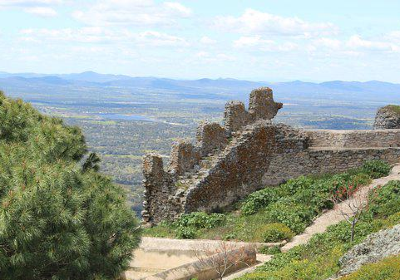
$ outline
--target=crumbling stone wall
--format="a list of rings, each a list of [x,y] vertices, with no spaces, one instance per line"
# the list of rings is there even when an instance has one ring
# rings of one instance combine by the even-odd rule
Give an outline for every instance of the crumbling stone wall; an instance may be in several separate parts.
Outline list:
[[[144,192],[144,198],[142,216],[144,222],[149,223],[154,220],[161,221],[161,219],[172,220],[176,219],[178,214],[182,212],[182,202],[179,196],[172,196],[176,191],[173,175],[164,171],[163,160],[161,156],[154,154],[149,154],[143,157],[143,171],[144,177],[143,184],[145,189]],[[162,219],[154,218],[156,217],[160,217]]]
[[[273,98],[273,91],[267,87],[263,87],[258,89],[253,90],[250,94],[249,107],[249,111],[246,111],[243,103],[238,101],[232,101],[227,103],[225,107],[224,119],[225,127],[229,134],[239,131],[245,126],[252,123],[256,122],[258,120],[270,120],[274,118],[279,110],[283,107],[283,103],[276,103]]]
[[[249,120],[249,115],[245,108],[245,104],[239,101],[231,101],[226,104],[225,108],[224,117],[224,121],[226,130],[230,133],[235,132],[241,130],[244,126],[248,124]]]
[[[196,137],[197,141],[197,145],[199,146],[202,156],[206,156],[213,153],[213,152],[221,150],[225,148],[227,144],[227,133],[225,129],[218,123],[214,123],[202,122],[198,128]]]
[[[261,119],[268,119],[270,120],[274,118],[278,112],[278,110],[282,108],[284,104],[274,102],[272,89],[266,87],[256,89],[251,92],[250,96],[249,109],[249,113],[253,121]]]
[[[174,174],[178,175],[182,175],[186,172],[193,169],[195,165],[199,163],[201,155],[200,154],[200,150],[191,143],[187,141],[179,141],[173,144],[170,159],[169,170]]]
[[[260,188],[277,185],[289,179],[302,175],[341,172],[351,168],[359,167],[367,160],[380,159],[392,163],[400,162],[400,130],[350,131],[337,131],[321,130],[307,131],[280,124],[273,124],[271,120],[283,105],[273,101],[272,90],[264,87],[250,93],[249,109],[247,112],[242,102],[228,102],[225,108],[224,127],[216,123],[203,123],[199,126],[196,144],[183,141],[176,143],[172,149],[168,171],[164,171],[162,157],[152,154],[144,156],[143,165],[145,196],[143,220],[148,223],[156,223],[166,220],[174,220],[183,213],[202,210],[210,212],[229,205]]]
[[[264,120],[255,123],[249,131],[242,134],[237,143],[224,152],[224,156],[219,158],[215,165],[210,169],[207,176],[193,188],[188,191],[186,201],[185,212],[190,212],[198,210],[207,211],[213,211],[219,208],[227,206],[254,191],[262,187],[261,183],[263,176],[268,170],[271,162],[276,153],[284,153],[304,150],[307,146],[307,139],[303,133],[284,125],[273,125],[269,120]]]

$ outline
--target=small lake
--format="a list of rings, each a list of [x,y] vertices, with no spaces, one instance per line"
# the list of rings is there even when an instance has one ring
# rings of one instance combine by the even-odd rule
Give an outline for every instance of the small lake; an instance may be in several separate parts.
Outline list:
[[[144,116],[138,115],[125,114],[109,113],[99,113],[98,116],[104,119],[111,120],[120,120],[141,121],[158,122],[162,122],[162,121]]]

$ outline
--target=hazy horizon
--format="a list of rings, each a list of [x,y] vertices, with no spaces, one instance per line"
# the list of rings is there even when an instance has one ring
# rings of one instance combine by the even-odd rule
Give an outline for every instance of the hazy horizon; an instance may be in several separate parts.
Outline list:
[[[15,76],[31,75],[50,76],[57,76],[76,75],[93,73],[94,74],[109,76],[125,76],[131,78],[148,78],[165,79],[189,81],[208,79],[211,80],[220,80],[218,79],[227,80],[233,80],[255,82],[280,83],[297,82],[314,83],[337,82],[358,82],[362,83],[373,82],[379,82],[396,84],[400,84],[400,82],[393,82],[382,80],[314,80],[300,79],[292,78],[294,79],[270,80],[247,79],[243,78],[223,77],[209,78],[211,77],[202,76],[190,78],[179,77],[157,76],[133,76],[128,74],[120,73],[104,73],[98,72],[91,70],[87,70],[80,72],[51,73],[25,72],[12,72],[4,70],[0,70],[0,74],[9,74]]]
[[[0,70],[9,72],[64,73],[78,73],[90,70],[101,73],[122,74],[137,77],[167,77],[175,79],[195,79],[203,77],[214,79],[221,77],[255,81],[330,81],[334,80],[357,81],[379,80],[400,83],[400,20],[398,16],[400,2],[391,0],[371,1],[354,0],[322,1],[311,0],[297,1],[284,0],[280,1],[264,0],[235,1],[147,0],[24,0],[10,1],[0,0],[0,59],[3,65]]]

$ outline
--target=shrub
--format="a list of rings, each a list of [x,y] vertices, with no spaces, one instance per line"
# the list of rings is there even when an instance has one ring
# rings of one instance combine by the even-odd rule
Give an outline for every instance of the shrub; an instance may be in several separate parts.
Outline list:
[[[176,231],[176,237],[180,239],[194,239],[196,236],[197,231],[195,228],[191,227],[178,227]]]
[[[253,193],[249,195],[249,196],[244,202],[242,205],[241,209],[241,213],[246,216],[254,214],[261,209],[267,206],[271,203],[278,201],[281,196],[278,188],[267,187],[267,188],[261,190]]]
[[[203,229],[211,229],[224,224],[226,220],[226,216],[223,214],[215,213],[209,214],[202,212],[195,212],[183,215],[171,225],[176,228],[176,237],[186,239],[192,239],[197,236],[198,230]]]
[[[261,254],[272,255],[280,254],[281,252],[281,250],[279,246],[273,246],[271,247],[267,246],[263,246],[259,251]]]
[[[309,225],[315,215],[315,211],[309,207],[304,205],[291,203],[289,202],[280,201],[269,206],[266,210],[266,215],[269,217],[270,221],[281,223],[285,225],[290,228],[293,232],[298,233],[296,234],[303,232],[307,225]]]
[[[294,235],[294,234],[290,228],[283,224],[279,223],[271,223],[273,224],[268,224],[263,227],[262,229],[263,241],[266,242],[276,242],[284,240],[290,240]]]
[[[192,212],[194,213],[186,214],[182,215],[175,223],[178,227],[192,227],[196,229],[210,229],[221,225],[225,222],[226,218],[227,217],[223,214],[215,213],[209,214],[202,212]]]
[[[380,262],[369,264],[364,265],[357,271],[340,279],[347,280],[389,280],[400,279],[400,255],[396,255],[398,256],[393,256],[386,258]]]
[[[368,161],[363,165],[362,170],[368,174],[374,179],[386,176],[390,173],[391,168],[390,165],[383,161],[377,160],[373,160],[375,161]]]
[[[381,216],[386,217],[395,213],[400,212],[400,181],[391,181],[383,187],[378,188],[373,191],[370,195],[373,202],[369,209],[371,214],[377,216]]]
[[[388,219],[389,225],[393,226],[400,223],[400,212],[398,212],[390,216],[389,217]]]

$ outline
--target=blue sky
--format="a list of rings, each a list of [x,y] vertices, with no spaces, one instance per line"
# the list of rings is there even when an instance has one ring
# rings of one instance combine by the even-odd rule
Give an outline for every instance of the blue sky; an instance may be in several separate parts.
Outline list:
[[[400,0],[363,1],[359,0],[314,1],[308,0],[296,1],[240,0],[169,0],[165,1],[145,0],[0,0],[0,71],[15,72],[66,73],[89,71],[136,76],[150,76],[191,79],[202,78],[233,78],[266,81],[304,80],[309,81],[348,80],[380,80],[400,83]]]

